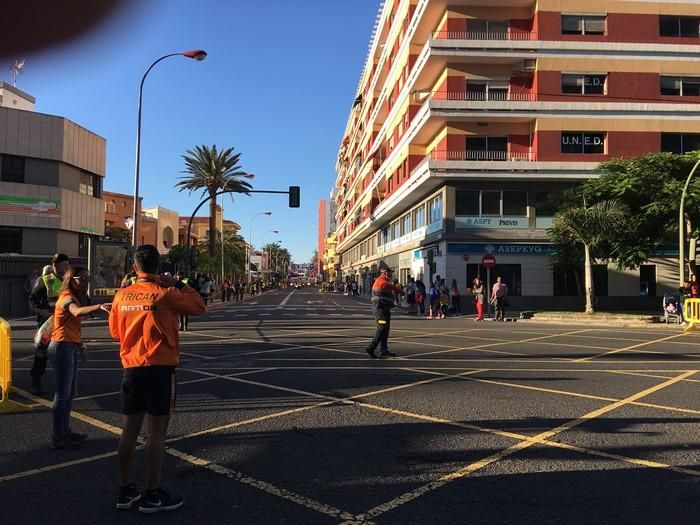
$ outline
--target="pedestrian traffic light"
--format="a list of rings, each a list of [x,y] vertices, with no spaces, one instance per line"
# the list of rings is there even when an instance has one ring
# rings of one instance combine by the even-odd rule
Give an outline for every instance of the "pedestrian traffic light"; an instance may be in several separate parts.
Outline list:
[[[289,186],[289,208],[300,208],[300,186]]]

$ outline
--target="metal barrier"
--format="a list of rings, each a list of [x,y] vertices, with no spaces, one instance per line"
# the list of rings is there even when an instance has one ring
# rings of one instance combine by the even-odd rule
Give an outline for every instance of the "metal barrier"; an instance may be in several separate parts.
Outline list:
[[[9,323],[4,319],[0,318],[0,414],[5,413],[12,413],[26,411],[31,409],[31,407],[10,400],[9,396],[12,384],[12,363],[11,340],[11,329]]]
[[[695,325],[700,324],[700,299],[694,298],[687,298],[684,302],[684,307],[683,312],[684,318],[688,325],[685,329],[685,331],[692,330],[695,328]]]

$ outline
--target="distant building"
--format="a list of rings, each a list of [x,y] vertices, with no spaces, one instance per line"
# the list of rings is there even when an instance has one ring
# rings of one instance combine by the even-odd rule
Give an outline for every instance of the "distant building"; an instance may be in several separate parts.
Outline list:
[[[105,218],[105,238],[112,240],[123,241],[131,243],[131,230],[133,222],[133,196],[119,193],[105,191],[103,195]],[[145,210],[142,210],[142,198],[139,196],[139,204],[138,208],[141,213],[141,220],[139,224],[138,245],[149,244],[157,245],[158,234],[157,221],[153,218],[145,214]]]
[[[209,216],[204,217],[198,216],[192,220],[191,237],[191,243],[194,244],[201,242],[208,238],[209,226]],[[186,233],[189,217],[179,216],[178,243],[185,246]],[[241,225],[233,221],[224,219],[223,224],[224,232],[230,235],[237,235]],[[221,224],[221,208],[217,205],[216,223],[218,231]]]
[[[144,216],[154,219],[156,222],[157,238],[155,244],[161,254],[167,254],[172,247],[179,243],[178,235],[179,229],[179,216],[176,212],[160,206],[144,209]]]

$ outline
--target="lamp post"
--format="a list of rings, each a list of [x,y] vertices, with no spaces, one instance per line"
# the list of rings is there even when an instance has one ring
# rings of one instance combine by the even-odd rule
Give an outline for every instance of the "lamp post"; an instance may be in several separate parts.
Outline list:
[[[252,226],[253,220],[257,217],[261,215],[265,215],[269,216],[273,214],[270,210],[265,212],[261,212],[256,214],[251,218],[249,228],[249,241],[248,245],[249,247],[248,252],[247,263],[247,267],[246,272],[248,276],[248,283],[250,284],[251,280],[250,265],[251,265],[253,245],[252,232]]]
[[[268,234],[272,233],[279,234],[279,230],[269,230],[263,234],[262,240],[263,250],[263,254],[264,252],[265,242],[265,238]],[[268,253],[268,269],[269,271],[271,253]]]
[[[135,163],[134,191],[133,202],[133,219],[132,242],[132,247],[135,251],[138,241],[138,228],[140,221],[140,212],[138,204],[139,196],[140,158],[141,127],[142,115],[142,105],[143,87],[147,76],[156,64],[167,58],[174,56],[182,56],[199,61],[205,60],[207,53],[202,50],[191,50],[186,52],[173,53],[162,56],[152,63],[143,76],[140,83],[138,103],[138,110]]]
[[[698,160],[692,169],[685,183],[681,197],[679,212],[679,287],[682,288],[685,284],[685,254],[684,245],[685,241],[684,230],[685,221],[684,212],[684,203],[688,187],[695,173],[700,166],[700,158]]]

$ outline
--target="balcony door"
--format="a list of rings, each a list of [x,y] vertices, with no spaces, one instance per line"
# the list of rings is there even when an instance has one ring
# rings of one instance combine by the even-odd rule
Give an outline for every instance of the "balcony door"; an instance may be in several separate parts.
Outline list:
[[[474,101],[504,101],[508,99],[508,87],[507,83],[483,82],[468,80],[466,86],[467,100]]]
[[[492,161],[504,161],[508,159],[508,137],[499,137],[478,136],[474,137],[467,137],[467,143],[466,160]]]

